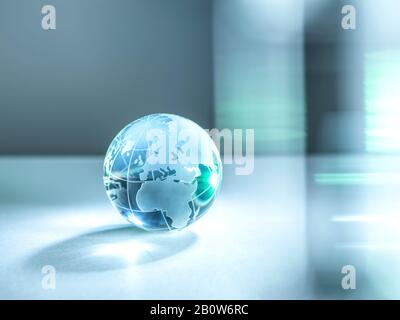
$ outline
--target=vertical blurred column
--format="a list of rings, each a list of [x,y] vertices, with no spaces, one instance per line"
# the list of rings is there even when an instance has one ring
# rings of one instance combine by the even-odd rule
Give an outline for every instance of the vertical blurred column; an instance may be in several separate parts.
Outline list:
[[[365,39],[365,54],[364,58],[365,70],[364,86],[365,94],[365,114],[366,128],[365,133],[366,151],[376,153],[387,153],[400,152],[400,92],[399,88],[400,78],[400,22],[399,18],[400,8],[400,2],[397,0],[383,0],[378,3],[376,1],[366,0],[364,4],[365,8],[365,13],[363,17],[365,21],[364,35]]]
[[[270,242],[271,249],[259,253],[259,263],[269,262],[265,270],[265,280],[269,285],[259,287],[259,295],[265,297],[276,296],[271,290],[276,282],[280,289],[277,296],[295,297],[303,296],[308,293],[307,278],[304,204],[304,157],[286,157],[286,154],[303,154],[305,135],[304,119],[303,52],[303,0],[214,0],[214,25],[215,115],[216,127],[220,129],[251,128],[255,130],[255,154],[279,154],[284,156],[274,157],[257,157],[254,175],[246,177],[229,175],[229,166],[224,167],[224,195],[236,209],[242,206],[247,213],[246,220],[261,226],[271,235]],[[270,221],[277,221],[279,232],[273,234]],[[273,248],[275,241],[280,247]],[[278,263],[271,264],[272,259]],[[286,277],[290,273],[290,280]]]
[[[311,154],[318,154],[359,153],[364,151],[364,139],[363,74],[364,70],[363,57],[363,45],[362,20],[359,15],[362,10],[358,0],[344,0],[330,1],[306,0],[305,13],[305,69],[307,108],[307,151]],[[344,29],[341,24],[343,17],[342,8],[348,4],[356,6],[356,29]]]
[[[215,74],[215,119],[217,128],[255,128],[255,153],[301,153],[304,149],[305,132],[304,123],[303,55],[303,0],[215,0],[214,5],[214,52]]]
[[[358,217],[359,222],[365,225],[367,238],[359,250],[363,250],[366,254],[370,276],[379,295],[386,299],[400,299],[400,276],[398,271],[400,267],[400,258],[399,254],[400,242],[400,204],[397,199],[400,192],[400,72],[400,0],[382,0],[378,2],[371,0],[364,0],[364,10],[362,18],[365,22],[364,32],[365,44],[365,52],[363,62],[365,66],[364,84],[365,104],[365,147],[375,165],[373,176],[381,179],[381,183],[374,188],[370,188],[368,195],[368,204],[363,216]]]
[[[310,157],[307,163],[307,224],[310,259],[309,263],[314,281],[315,292],[319,298],[395,298],[400,296],[399,257],[399,203],[396,198],[399,193],[399,158],[392,155],[400,151],[400,96],[399,92],[400,68],[400,21],[397,16],[400,11],[400,2],[396,0],[346,0],[330,1],[306,0],[306,65],[308,152],[313,153],[334,153],[330,155]],[[357,25],[356,30],[343,30],[340,25],[342,6],[351,4],[356,9]],[[345,290],[340,286],[343,276],[341,272],[343,265],[353,265],[357,270],[357,290]],[[361,155],[352,155],[348,153],[361,153]],[[365,151],[374,155],[364,155]],[[382,153],[390,154],[386,158]]]
[[[305,15],[305,62],[307,109],[307,152],[312,155],[307,160],[307,230],[310,276],[316,298],[362,298],[370,295],[371,284],[366,274],[364,254],[346,249],[348,244],[364,238],[364,227],[346,221],[352,215],[362,213],[364,209],[362,177],[369,175],[363,172],[363,162],[351,154],[363,152],[364,148],[363,49],[363,34],[359,14],[362,8],[358,0],[338,0],[332,1],[306,0]],[[357,269],[357,291],[346,290],[342,287],[343,267],[349,265]],[[355,6],[356,14],[356,22],[355,29],[342,28],[342,8],[347,5]]]

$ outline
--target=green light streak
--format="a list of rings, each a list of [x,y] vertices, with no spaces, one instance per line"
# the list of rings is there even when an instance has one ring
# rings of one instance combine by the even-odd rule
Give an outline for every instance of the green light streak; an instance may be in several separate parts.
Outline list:
[[[322,185],[387,185],[400,184],[400,174],[396,173],[386,172],[388,173],[320,173],[314,175],[314,179],[315,183]]]

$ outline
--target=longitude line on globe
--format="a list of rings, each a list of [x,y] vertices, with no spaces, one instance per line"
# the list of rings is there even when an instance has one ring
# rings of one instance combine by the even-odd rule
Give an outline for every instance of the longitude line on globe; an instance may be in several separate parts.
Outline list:
[[[130,168],[134,152],[135,152],[135,147],[131,150],[131,154],[128,166],[127,177],[127,197],[129,206],[131,213],[134,217],[135,215],[135,214],[132,207],[130,199],[129,188],[129,181]],[[145,133],[151,119],[148,119],[144,125],[144,128],[140,135],[139,140],[141,139],[144,133]]]

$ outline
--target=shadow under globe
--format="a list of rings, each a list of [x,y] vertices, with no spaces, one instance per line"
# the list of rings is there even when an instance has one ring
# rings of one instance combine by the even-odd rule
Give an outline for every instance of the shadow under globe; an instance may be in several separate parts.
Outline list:
[[[163,259],[174,255],[190,247],[196,242],[197,238],[195,234],[189,231],[168,233],[162,232],[154,233],[150,233],[133,226],[120,225],[112,227],[100,229],[83,234],[51,245],[40,250],[28,258],[25,264],[25,268],[41,268],[45,265],[53,265],[57,271],[64,272],[84,272],[103,271],[127,268],[131,266],[149,263]]]

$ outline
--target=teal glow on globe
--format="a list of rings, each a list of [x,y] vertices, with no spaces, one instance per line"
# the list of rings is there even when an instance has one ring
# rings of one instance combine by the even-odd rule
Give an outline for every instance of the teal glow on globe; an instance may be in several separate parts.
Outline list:
[[[121,130],[112,142],[105,156],[103,178],[107,194],[113,206],[130,222],[141,228],[152,231],[161,230],[169,231],[183,229],[199,219],[209,210],[213,203],[220,187],[222,179],[222,165],[218,149],[206,131],[192,121],[177,115],[165,114],[153,114],[141,118],[131,123]]]

